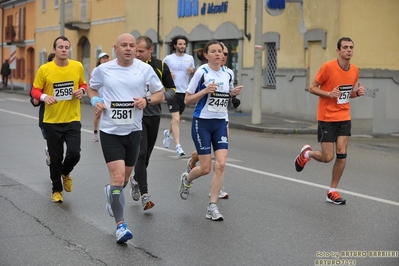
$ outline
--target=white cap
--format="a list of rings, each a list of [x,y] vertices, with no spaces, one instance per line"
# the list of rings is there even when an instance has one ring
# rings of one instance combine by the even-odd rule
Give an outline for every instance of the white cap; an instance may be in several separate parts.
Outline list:
[[[105,56],[106,56],[110,57],[109,56],[107,53],[103,52],[104,53],[100,53],[98,56],[98,60]]]

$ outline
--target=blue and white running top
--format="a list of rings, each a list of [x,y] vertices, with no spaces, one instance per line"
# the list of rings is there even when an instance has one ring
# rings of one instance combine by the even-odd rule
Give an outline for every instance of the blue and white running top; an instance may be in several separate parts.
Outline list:
[[[232,85],[229,83],[233,82],[230,75],[225,68],[221,67],[219,71],[212,70],[207,63],[198,68],[188,85],[186,92],[190,94],[194,94],[204,89],[209,85],[213,83],[218,84],[218,89],[213,93],[209,93],[205,95],[197,102],[194,112],[193,116],[194,118],[211,119],[227,119],[228,111],[227,109],[230,96],[230,89]]]

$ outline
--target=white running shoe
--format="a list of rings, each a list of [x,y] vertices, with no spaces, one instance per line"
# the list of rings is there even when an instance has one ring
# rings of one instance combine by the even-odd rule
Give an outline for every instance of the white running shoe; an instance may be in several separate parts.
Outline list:
[[[207,207],[206,218],[209,219],[210,219],[214,221],[223,221],[224,218],[223,217],[219,211],[219,210],[216,204],[211,204]]]
[[[181,182],[179,188],[179,194],[182,199],[185,200],[187,199],[189,194],[189,190],[191,187],[191,183],[189,183],[187,179],[188,173],[184,172],[181,176]]]
[[[133,175],[130,177],[131,183],[130,181],[131,185],[130,193],[131,195],[133,200],[135,201],[139,201],[140,197],[140,192],[138,182],[135,181]]]
[[[115,217],[114,216],[111,206],[110,201],[110,186],[111,185],[107,184],[104,189],[104,190],[106,197],[107,202],[106,205],[106,209],[108,213],[111,217]]]
[[[94,142],[98,142],[99,141],[98,134],[99,133],[93,133],[93,140]]]
[[[219,199],[227,199],[229,198],[229,194],[225,191],[224,192],[224,187],[222,187],[218,196]],[[209,195],[210,197],[210,192]]]
[[[180,144],[179,146],[176,147],[176,152],[178,157],[181,157],[185,155],[185,153],[182,148]]]
[[[165,148],[169,148],[170,142],[170,141],[172,138],[169,133],[169,130],[164,130],[164,134],[163,145]]]

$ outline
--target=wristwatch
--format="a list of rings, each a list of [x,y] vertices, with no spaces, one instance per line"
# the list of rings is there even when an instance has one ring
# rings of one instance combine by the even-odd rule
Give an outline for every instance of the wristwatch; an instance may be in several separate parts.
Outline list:
[[[145,97],[147,105],[150,105],[151,103],[151,98],[149,97]]]

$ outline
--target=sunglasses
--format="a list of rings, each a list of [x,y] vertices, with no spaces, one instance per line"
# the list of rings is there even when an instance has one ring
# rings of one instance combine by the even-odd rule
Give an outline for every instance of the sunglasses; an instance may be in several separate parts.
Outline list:
[[[228,53],[224,53],[223,52],[224,56],[228,56]]]

